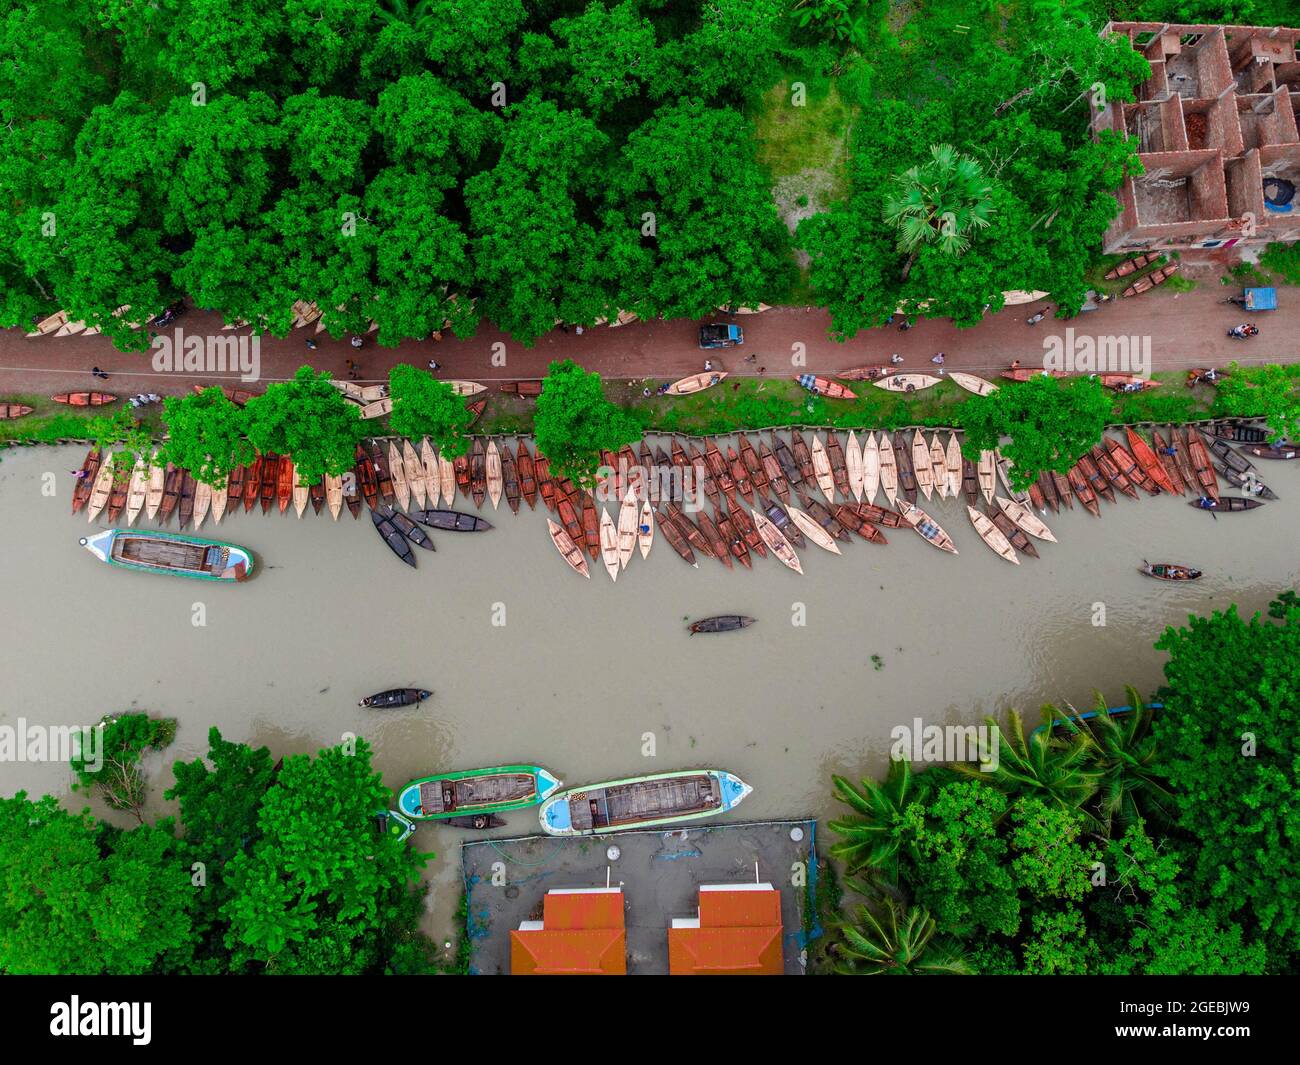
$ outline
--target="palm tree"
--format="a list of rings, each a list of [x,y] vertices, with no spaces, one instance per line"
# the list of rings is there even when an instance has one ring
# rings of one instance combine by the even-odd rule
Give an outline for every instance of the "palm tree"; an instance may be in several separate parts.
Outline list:
[[[971,231],[988,226],[992,208],[989,185],[981,167],[976,161],[959,153],[951,144],[931,145],[931,161],[910,168],[897,179],[897,193],[884,201],[883,220],[899,229],[899,250],[909,253],[903,271],[905,281],[922,247],[931,244],[947,255],[959,255],[969,247]]]
[[[1051,729],[1054,707],[1043,707],[1044,727],[1026,738],[1020,714],[1013,709],[1009,715],[1009,727],[1005,730],[991,717],[986,720],[993,741],[981,739],[979,763],[955,763],[952,768],[959,773],[991,784],[1009,795],[1033,795],[1048,805],[1081,813],[1090,827],[1098,828],[1100,821],[1083,807],[1099,790],[1101,773],[1090,764],[1088,748],[1078,737],[1065,741],[1053,738]],[[986,772],[989,765],[997,767]]]
[[[1065,712],[1051,706],[1055,721],[1062,722],[1076,735],[1086,750],[1090,764],[1099,775],[1099,785],[1096,804],[1099,818],[1109,831],[1113,823],[1122,831],[1139,818],[1168,822],[1173,816],[1173,796],[1166,786],[1166,780],[1156,769],[1158,757],[1156,740],[1152,732],[1152,708],[1140,699],[1136,690],[1126,687],[1126,697],[1133,711],[1117,715],[1109,713],[1106,700],[1098,691],[1092,719],[1082,719],[1072,707]]]
[[[974,969],[956,947],[935,937],[936,923],[927,910],[912,906],[907,906],[887,895],[882,902],[883,919],[878,918],[865,903],[856,907],[856,922],[843,922],[837,925],[841,939],[830,948],[835,972],[845,975],[972,975]]]
[[[831,855],[844,861],[851,874],[870,869],[890,880],[896,879],[899,842],[895,828],[907,805],[921,797],[922,788],[912,772],[910,760],[892,759],[883,784],[865,777],[858,788],[845,778],[836,775],[832,777],[835,796],[851,808],[853,814],[830,822],[830,829],[842,838],[831,847]]]
[[[433,17],[430,0],[382,0],[375,16],[377,20],[383,23],[404,23],[417,30],[425,27]]]

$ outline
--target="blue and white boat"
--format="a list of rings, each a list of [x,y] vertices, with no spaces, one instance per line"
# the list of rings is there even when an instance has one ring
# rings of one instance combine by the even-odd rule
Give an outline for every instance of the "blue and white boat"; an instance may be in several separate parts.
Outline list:
[[[559,792],[544,803],[540,811],[541,826],[547,834],[566,836],[591,835],[679,823],[719,815],[736,807],[754,789],[735,775],[724,770],[708,769],[663,773],[590,785]]]

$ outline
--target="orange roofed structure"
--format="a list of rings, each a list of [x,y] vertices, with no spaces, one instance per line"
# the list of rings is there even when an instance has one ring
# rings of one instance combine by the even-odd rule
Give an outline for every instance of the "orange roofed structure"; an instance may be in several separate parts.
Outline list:
[[[668,933],[670,975],[783,975],[784,969],[780,892],[768,882],[724,885],[700,885],[698,916],[691,918],[674,918]]]
[[[518,930],[511,930],[511,970],[513,975],[627,975],[624,898],[620,887],[596,888],[550,890],[544,898],[542,921],[523,921]]]

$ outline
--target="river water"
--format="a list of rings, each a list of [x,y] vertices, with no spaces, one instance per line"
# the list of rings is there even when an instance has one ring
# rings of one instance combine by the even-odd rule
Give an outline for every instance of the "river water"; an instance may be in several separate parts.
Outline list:
[[[1237,601],[1244,611],[1263,609],[1276,591],[1297,584],[1295,518],[1300,472],[1289,463],[1262,463],[1262,475],[1283,498],[1251,513],[1210,517],[1169,496],[1104,504],[1100,521],[1079,508],[1046,518],[1061,542],[1012,567],[980,543],[959,500],[924,504],[957,542],[959,557],[938,552],[908,529],[887,530],[887,547],[855,539],[838,558],[810,545],[801,552],[802,578],[770,558],[730,572],[708,558],[690,570],[659,536],[648,561],[636,555],[615,585],[597,564],[588,582],[569,571],[548,539],[544,507],[513,517],[503,503],[488,534],[433,533],[437,554],[421,552],[416,572],[398,562],[377,537],[364,510],[361,520],[241,512],[205,532],[252,548],[261,567],[253,581],[230,587],[132,573],[102,565],[76,543],[88,524],[69,514],[71,482],[83,450],[32,448],[0,455],[0,587],[5,608],[0,723],[91,724],[108,712],[141,709],[180,720],[176,743],[151,761],[154,813],[165,813],[171,761],[203,753],[210,724],[231,740],[268,745],[276,755],[317,750],[354,731],[373,742],[376,765],[392,788],[430,772],[506,763],[540,763],[571,784],[687,767],[716,766],[735,771],[756,789],[738,813],[745,819],[836,815],[829,774],[878,772],[886,761],[891,727],[902,722],[965,723],[1017,706],[1034,720],[1046,700],[1090,704],[1095,688],[1117,703],[1129,682],[1145,694],[1160,681],[1162,659],[1151,646],[1164,627]],[[431,865],[430,931],[444,936],[459,893],[458,830],[423,826],[413,842],[440,855]],[[0,764],[0,792],[50,792],[79,807],[65,764]],[[371,713],[355,705],[365,694],[395,686],[431,687],[436,696],[418,709]],[[1164,585],[1135,572],[1142,559],[1198,565],[1207,575],[1192,585]],[[688,636],[685,620],[718,613],[752,614],[759,623],[742,633]],[[537,831],[535,811],[507,814],[506,835]]]

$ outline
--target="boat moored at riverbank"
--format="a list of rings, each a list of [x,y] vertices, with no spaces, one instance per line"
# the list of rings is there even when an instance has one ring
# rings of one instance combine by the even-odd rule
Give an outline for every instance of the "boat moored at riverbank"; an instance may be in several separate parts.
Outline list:
[[[736,775],[722,770],[709,769],[664,773],[588,785],[557,793],[542,805],[539,818],[543,830],[549,835],[570,836],[589,835],[684,822],[718,815],[735,808],[754,790]]]

